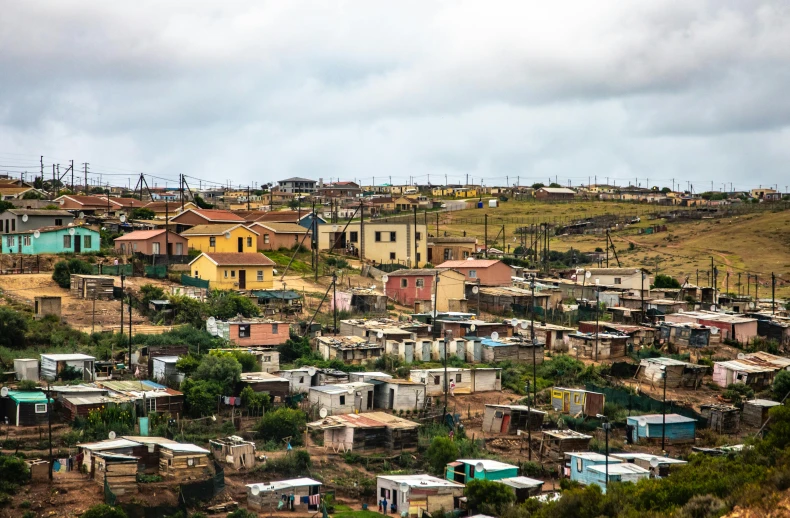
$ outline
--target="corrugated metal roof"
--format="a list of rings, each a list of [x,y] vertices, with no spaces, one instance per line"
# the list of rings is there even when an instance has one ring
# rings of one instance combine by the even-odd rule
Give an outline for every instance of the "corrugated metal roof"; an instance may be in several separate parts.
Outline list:
[[[258,487],[262,491],[279,491],[283,489],[295,487],[318,486],[322,486],[322,483],[313,479],[307,478],[296,478],[298,479],[293,479],[278,481],[267,483],[260,483],[248,484],[245,486],[249,488]]]
[[[536,479],[532,479],[524,476],[516,476],[518,477],[513,477],[501,479],[497,481],[501,483],[518,489],[523,488],[531,488],[543,486],[544,482]]]
[[[755,400],[750,400],[745,403],[755,406],[768,407],[778,406],[782,404],[775,401],[763,399],[753,399]]]
[[[165,444],[160,444],[161,448],[169,450],[180,453],[202,453],[207,454],[210,452],[203,448],[193,444],[179,443],[167,443]]]
[[[64,354],[41,354],[41,357],[56,361],[67,361],[90,360],[95,360],[95,357],[79,353],[66,353]]]
[[[610,462],[608,465],[608,472],[610,475],[615,474],[649,474],[650,471],[635,464],[629,463],[618,462],[614,464]],[[607,464],[600,464],[602,465],[587,466],[589,471],[605,474],[607,470]]]
[[[139,445],[141,443],[121,438],[120,439],[106,440],[97,442],[81,444],[77,444],[78,447],[91,451],[103,451],[117,449],[123,449],[132,448]]]
[[[53,400],[48,400],[46,395],[40,391],[19,391],[11,390],[7,393],[9,398],[17,403],[46,403]]]
[[[518,469],[517,466],[493,460],[487,459],[459,459],[456,461],[475,467],[478,463],[482,463],[484,471],[497,471],[511,469]]]
[[[459,483],[425,474],[416,474],[414,475],[379,475],[377,478],[397,483],[398,484],[406,484],[412,488],[432,488],[447,487],[462,488],[465,486]]]
[[[649,415],[645,415],[628,417],[627,420],[635,420],[639,422],[644,422],[647,424],[662,424],[664,417],[662,414],[651,414]],[[666,414],[665,419],[667,424],[687,423],[696,421],[695,419],[676,414]]]

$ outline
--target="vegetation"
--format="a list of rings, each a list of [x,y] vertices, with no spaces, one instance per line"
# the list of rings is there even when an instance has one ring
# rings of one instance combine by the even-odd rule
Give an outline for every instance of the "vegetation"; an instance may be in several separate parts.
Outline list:
[[[677,289],[681,288],[681,284],[674,277],[667,275],[661,274],[657,274],[654,280],[653,288],[672,289]]]
[[[259,464],[254,468],[254,472],[275,473],[283,477],[290,477],[305,476],[312,464],[309,453],[303,449],[297,449],[287,455],[270,459],[265,463]]]
[[[0,306],[0,346],[12,348],[17,347],[25,342],[25,338],[27,330],[27,321],[22,314],[8,308]]]
[[[483,513],[501,516],[506,507],[515,500],[515,495],[510,487],[498,482],[486,480],[475,479],[467,482],[464,494],[468,499],[468,503],[471,509]]]
[[[70,288],[70,276],[73,274],[93,274],[93,267],[88,263],[79,259],[73,258],[72,259],[60,261],[55,264],[52,279],[62,288]]]
[[[84,513],[81,515],[81,518],[127,518],[127,514],[122,509],[105,504],[99,504],[90,508]]]
[[[260,438],[266,441],[275,441],[278,443],[282,443],[284,439],[289,438],[292,445],[297,446],[302,444],[304,431],[306,427],[306,415],[302,410],[281,407],[269,412],[268,412],[260,419],[255,428]]]
[[[774,399],[778,401],[783,401],[786,396],[790,393],[790,371],[781,370],[775,376],[772,388]]]
[[[153,210],[146,208],[140,207],[132,210],[130,214],[130,219],[141,220],[153,220],[157,214]]]

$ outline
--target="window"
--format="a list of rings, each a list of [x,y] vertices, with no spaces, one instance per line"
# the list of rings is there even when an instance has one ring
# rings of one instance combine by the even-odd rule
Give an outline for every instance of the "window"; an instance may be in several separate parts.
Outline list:
[[[90,248],[91,246],[92,240],[92,236],[88,235],[84,235],[86,236],[83,236],[83,248]]]
[[[63,226],[63,220],[60,218],[56,218],[55,221],[55,226]]]
[[[224,278],[226,278],[227,280],[228,276],[228,270],[224,270]]]
[[[434,376],[434,383],[435,385],[439,385],[440,383],[440,376]]]
[[[416,287],[421,288],[423,288],[425,283],[423,278],[418,278],[415,283]]]
[[[459,383],[462,381],[462,375],[461,373],[457,373],[456,376],[456,382]]]
[[[390,252],[390,260],[394,260],[396,259],[396,255],[395,252]]]
[[[238,330],[239,334],[239,338],[249,338],[250,336],[250,324],[240,324]]]
[[[299,384],[304,384],[304,378],[303,376],[299,378]]]
[[[467,251],[463,251],[463,258],[466,259],[469,257],[469,252]]]
[[[416,232],[415,235],[415,239],[418,241],[422,239],[421,232]]]
[[[8,236],[7,239],[6,246],[10,247],[14,245],[14,237],[12,236]]]
[[[341,395],[339,398],[339,404],[341,405],[345,405],[345,401],[346,399],[344,395]]]
[[[176,255],[183,255],[183,243],[176,243]]]
[[[35,404],[35,413],[47,413],[47,404]]]
[[[31,237],[29,236],[24,236],[23,241],[23,245],[26,246],[30,246],[31,244]]]
[[[262,270],[258,270],[257,273],[257,281],[262,282],[264,279],[264,275]]]
[[[581,404],[581,394],[577,393],[574,393],[574,399],[573,397],[574,404]]]
[[[231,274],[231,278],[236,278],[236,272],[235,270],[231,270],[230,273]]]
[[[404,278],[402,278],[401,281],[401,288],[405,288],[408,287],[408,279]]]
[[[476,270],[469,270],[469,277],[472,278],[477,278],[477,274]]]
[[[452,259],[451,252],[452,252],[451,249],[447,248],[445,248],[444,251],[444,260],[446,261]]]
[[[264,240],[264,244],[269,244],[270,240],[270,238],[269,234],[264,234],[263,236]]]
[[[195,270],[194,273],[194,277],[197,278],[199,277],[199,273],[198,270]]]
[[[619,278],[615,277],[614,280],[614,284],[621,284],[621,278]]]
[[[375,242],[381,242],[381,232],[377,231],[375,233]]]
[[[396,240],[396,232],[390,232],[390,242],[395,242]]]
[[[272,323],[272,334],[279,334],[279,324],[274,323],[273,325]]]
[[[160,253],[160,243],[155,242],[153,243],[152,244],[152,254],[155,255],[159,255]]]
[[[271,358],[273,358],[269,355],[270,356],[264,356],[264,362],[271,362]]]
[[[417,252],[416,255],[416,261],[418,264],[421,260],[421,253]]]
[[[358,231],[351,231],[349,241],[353,243],[357,243],[358,241]]]
[[[583,463],[581,458],[577,458],[576,461],[576,468],[577,472],[581,473],[582,471],[582,465]]]
[[[250,248],[253,246],[252,243],[252,237],[247,237],[247,247]]]
[[[70,248],[72,247],[71,242],[71,236],[69,235],[64,235],[63,238],[63,247],[66,248]]]
[[[146,398],[146,407],[148,411],[155,412],[156,410],[156,397]]]
[[[121,243],[120,247],[120,251],[122,255],[125,254],[126,250],[126,245],[123,243]]]

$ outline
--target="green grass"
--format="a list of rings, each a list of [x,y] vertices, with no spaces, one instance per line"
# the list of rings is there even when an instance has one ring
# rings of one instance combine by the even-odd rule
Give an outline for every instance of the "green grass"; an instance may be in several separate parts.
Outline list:
[[[330,515],[336,518],[377,518],[383,516],[377,512],[369,511],[364,511],[361,510],[357,511],[346,511],[337,513]]]
[[[289,273],[300,273],[304,274],[313,272],[309,262],[310,258],[310,252],[298,252],[290,267]],[[278,267],[282,269],[281,274],[284,269],[290,262],[293,255],[293,251],[268,250],[270,251],[263,251],[264,255],[276,263]]]

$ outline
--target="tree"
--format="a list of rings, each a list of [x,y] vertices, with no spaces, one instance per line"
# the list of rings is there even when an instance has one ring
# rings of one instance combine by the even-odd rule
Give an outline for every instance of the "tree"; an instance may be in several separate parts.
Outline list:
[[[15,208],[15,205],[10,202],[0,200],[0,214],[1,214],[7,210]]]
[[[0,306],[0,346],[16,349],[21,348],[25,345],[25,337],[28,327],[28,323],[22,314],[6,307]]]
[[[122,509],[111,506],[107,504],[97,504],[90,508],[85,513],[81,514],[81,518],[127,518],[127,514]]]
[[[295,210],[299,208],[301,204],[301,200],[296,198],[289,200],[288,205],[289,209]]]
[[[561,188],[562,186],[562,185],[558,183],[553,182],[548,186],[551,188]]]
[[[663,289],[677,289],[681,288],[681,284],[674,278],[668,275],[662,274],[657,274],[654,280],[653,288]]]
[[[140,207],[132,210],[129,216],[130,219],[141,220],[152,220],[156,217],[156,213],[152,210],[144,207]]]
[[[468,503],[471,509],[481,512],[501,515],[506,507],[507,507],[515,500],[515,496],[511,488],[499,482],[492,481],[481,479],[474,479],[467,482],[464,494],[468,499]]]
[[[292,335],[282,346],[278,347],[281,363],[290,363],[297,359],[310,356],[312,352],[308,338]]]
[[[251,410],[271,409],[272,403],[270,395],[265,393],[257,393],[248,385],[241,391],[240,396],[242,399],[242,405]]]
[[[457,459],[459,454],[458,447],[449,437],[443,436],[438,436],[433,438],[430,445],[426,451],[425,456],[425,462],[429,465],[431,472],[437,475],[443,474],[448,463]]]
[[[28,191],[23,194],[22,199],[27,200],[39,200],[43,199],[43,197],[40,192],[33,190],[29,191]]]
[[[663,187],[660,192],[664,194],[666,194],[672,192],[672,190],[668,187]]]
[[[782,401],[790,392],[790,371],[782,370],[777,373],[774,379],[772,389],[775,400]]]
[[[224,320],[241,315],[244,317],[252,317],[260,315],[260,310],[255,302],[250,298],[228,291],[212,290],[208,301],[210,314],[216,318]]]
[[[208,203],[202,199],[202,197],[197,194],[193,195],[193,200],[195,204],[198,208],[205,209],[213,209],[215,205]]]
[[[272,411],[268,412],[260,419],[255,428],[261,438],[266,441],[272,441],[279,442],[287,437],[291,437],[291,442],[294,446],[302,444],[303,433],[306,426],[306,415],[302,410],[280,407]]]
[[[200,361],[196,357],[191,355],[187,355],[182,357],[177,360],[176,365],[176,370],[180,372],[184,373],[185,377],[191,377],[196,369],[200,365]]]
[[[61,288],[70,288],[70,276],[73,274],[93,274],[93,267],[87,262],[74,258],[74,259],[60,261],[55,264],[52,278]]]
[[[201,380],[196,380],[192,378],[187,378],[181,385],[181,390],[184,394],[189,414],[194,417],[200,417],[210,415],[216,411],[218,400],[223,394],[223,387],[217,381]]]
[[[538,182],[539,183],[534,183],[531,187],[536,190],[541,188],[546,186],[545,185],[545,184]]]
[[[238,361],[231,354],[217,355],[211,354],[204,356],[193,375],[193,379],[198,380],[214,381],[218,383],[222,389],[223,393],[231,393],[240,379],[242,368]]]
[[[726,390],[722,393],[722,397],[731,401],[733,405],[742,408],[744,402],[753,398],[754,396],[754,390],[744,383],[734,383],[727,386]]]
[[[164,290],[160,287],[151,285],[152,284],[145,284],[140,289],[141,300],[140,301],[141,306],[147,308],[151,300],[162,300],[166,298]]]

